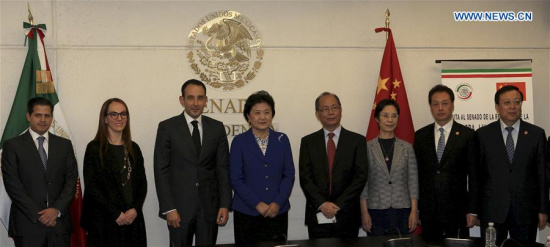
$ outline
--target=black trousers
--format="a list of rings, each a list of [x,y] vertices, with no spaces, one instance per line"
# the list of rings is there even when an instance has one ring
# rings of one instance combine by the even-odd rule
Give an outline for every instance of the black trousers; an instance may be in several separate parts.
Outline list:
[[[235,211],[234,212],[234,228],[235,244],[240,246],[247,245],[253,246],[254,243],[267,241],[283,241],[287,239],[288,223],[288,212],[280,214],[273,218],[266,218],[260,215],[258,216],[252,216]]]
[[[70,243],[71,235],[69,234],[60,235],[56,235],[53,229],[48,229],[47,233],[39,236],[18,236],[13,238],[16,247],[69,247]]]
[[[218,231],[218,226],[216,222],[207,220],[203,210],[199,209],[194,215],[190,222],[181,222],[180,228],[175,228],[168,226],[169,230],[170,240],[170,246],[173,247],[188,246],[192,246],[193,242],[193,237],[195,237],[195,245],[200,246],[204,246],[215,245],[216,243]]]
[[[359,225],[354,222],[345,222],[337,221],[337,223],[331,224],[308,224],[308,231],[309,239],[330,238],[357,238],[359,234]]]
[[[497,233],[496,243],[499,247],[507,237],[509,232],[511,238],[519,242],[525,246],[531,246],[535,243],[536,239],[538,223],[528,224],[518,224],[514,216],[512,208],[510,209],[506,221],[503,223],[493,223]],[[488,226],[489,221],[481,221],[481,237],[485,242],[485,232]]]
[[[443,222],[436,220],[421,220],[422,225],[422,236],[427,239],[434,240],[441,240],[445,238],[465,238],[469,237],[469,228],[466,227],[466,222],[455,223]],[[466,214],[464,217],[466,218]]]

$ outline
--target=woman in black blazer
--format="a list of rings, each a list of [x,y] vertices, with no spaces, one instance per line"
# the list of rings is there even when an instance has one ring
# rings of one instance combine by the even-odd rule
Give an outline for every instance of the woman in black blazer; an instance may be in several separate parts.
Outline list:
[[[88,231],[87,242],[87,247],[100,246],[146,246],[146,232],[142,209],[147,190],[147,184],[144,166],[144,160],[139,146],[131,140],[129,111],[125,102],[117,98],[113,98],[106,101],[103,105],[100,112],[98,130],[95,138],[87,146],[84,161],[84,183],[85,187],[81,220],[81,226]]]

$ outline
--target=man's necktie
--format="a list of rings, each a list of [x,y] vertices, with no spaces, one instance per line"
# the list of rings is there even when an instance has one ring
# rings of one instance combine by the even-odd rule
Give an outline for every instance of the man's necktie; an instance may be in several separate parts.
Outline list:
[[[40,135],[37,139],[39,144],[38,150],[43,166],[46,171],[47,169],[47,155],[45,150],[43,146],[44,140],[45,142],[45,137],[41,136]]]
[[[333,138],[335,134],[333,133],[328,133],[329,139],[327,143],[327,152],[329,168],[329,186],[330,184],[329,192],[331,195],[332,189],[332,172],[334,161],[335,154],[336,150],[336,146],[334,141]]]
[[[506,148],[508,155],[510,163],[512,163],[514,155],[514,150],[515,150],[514,146],[514,142],[512,136],[512,131],[515,129],[512,127],[507,127],[505,128],[508,132],[508,134],[506,140]]]
[[[440,162],[443,154],[444,153],[445,145],[445,139],[444,128],[442,127],[439,128],[440,134],[440,136],[438,142],[437,149],[436,153],[437,153],[438,162]]]
[[[201,146],[200,135],[198,127],[198,121],[196,120],[194,120],[191,122],[193,126],[192,137],[195,148],[196,149],[197,157],[200,156]]]

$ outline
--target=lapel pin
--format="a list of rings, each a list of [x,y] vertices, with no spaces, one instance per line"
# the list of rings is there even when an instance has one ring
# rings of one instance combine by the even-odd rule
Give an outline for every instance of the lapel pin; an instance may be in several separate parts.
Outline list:
[[[524,131],[524,135],[527,135],[528,133],[528,131]]]
[[[458,131],[454,133],[456,134],[454,135],[458,135],[457,136],[461,133]]]

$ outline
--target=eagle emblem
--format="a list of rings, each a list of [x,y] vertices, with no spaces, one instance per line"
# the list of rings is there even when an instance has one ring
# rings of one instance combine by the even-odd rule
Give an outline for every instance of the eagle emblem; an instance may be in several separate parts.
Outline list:
[[[261,46],[262,39],[258,28],[254,25],[250,19],[239,13],[234,11],[217,11],[207,15],[198,22],[191,31],[189,35],[189,42],[190,50],[187,57],[193,71],[200,76],[200,79],[213,88],[225,91],[230,91],[244,86],[254,79],[262,65],[263,53]]]

